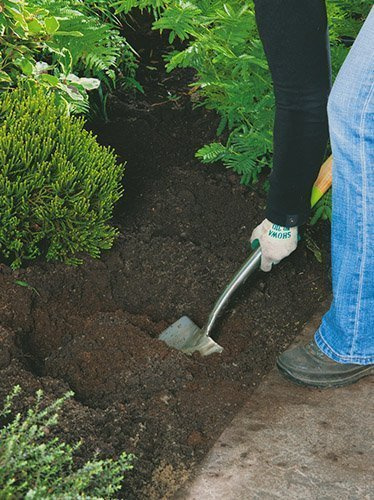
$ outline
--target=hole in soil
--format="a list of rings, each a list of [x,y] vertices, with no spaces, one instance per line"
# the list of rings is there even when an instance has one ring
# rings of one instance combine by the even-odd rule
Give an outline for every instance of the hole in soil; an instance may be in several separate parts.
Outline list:
[[[45,375],[44,364],[44,360],[39,357],[38,354],[33,351],[31,343],[33,332],[27,331],[28,332],[19,333],[17,336],[17,345],[20,349],[21,353],[20,359],[26,369],[36,376],[41,376]]]
[[[204,323],[218,295],[247,256],[250,232],[263,216],[264,199],[255,192],[240,185],[237,177],[223,168],[202,166],[194,157],[195,151],[214,137],[217,116],[201,108],[193,110],[185,94],[191,79],[191,73],[180,71],[171,79],[162,73],[160,79],[165,88],[182,96],[177,106],[171,102],[161,106],[153,106],[159,100],[158,85],[141,100],[112,100],[112,124],[96,126],[100,142],[113,145],[127,162],[124,202],[117,209],[116,221],[122,233],[114,247],[98,261],[86,259],[84,265],[74,268],[58,264],[37,264],[16,274],[39,292],[15,286],[12,273],[0,273],[0,305],[5,325],[19,332],[23,363],[33,374],[66,381],[76,393],[77,399],[95,411],[80,410],[85,418],[72,417],[66,424],[66,433],[81,432],[93,448],[98,441],[109,454],[125,449],[138,455],[136,471],[130,480],[126,498],[139,498],[140,493],[173,471],[182,479],[193,463],[200,459],[249,396],[253,388],[274,363],[276,355],[290,342],[328,294],[326,271],[303,246],[268,275],[259,274],[240,291],[220,322],[216,333],[225,352],[205,359],[196,354],[190,358],[167,347],[156,338],[162,330],[185,313],[199,325]],[[157,486],[160,499],[171,486],[166,482]]]

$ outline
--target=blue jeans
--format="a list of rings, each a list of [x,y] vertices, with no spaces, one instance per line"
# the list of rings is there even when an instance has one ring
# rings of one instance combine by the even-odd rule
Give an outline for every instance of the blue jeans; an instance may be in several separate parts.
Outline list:
[[[328,103],[328,119],[333,158],[333,201],[332,236],[333,301],[330,309],[324,316],[320,327],[315,336],[316,343],[326,355],[337,362],[367,365],[374,363],[374,6],[370,12],[337,77],[330,93]]]

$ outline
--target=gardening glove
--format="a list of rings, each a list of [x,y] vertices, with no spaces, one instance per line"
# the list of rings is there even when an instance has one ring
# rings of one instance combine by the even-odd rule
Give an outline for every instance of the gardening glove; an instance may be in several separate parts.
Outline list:
[[[251,236],[251,243],[253,247],[260,245],[262,253],[261,264],[261,270],[267,272],[271,270],[273,265],[277,264],[284,258],[291,254],[296,249],[298,241],[298,227],[286,227],[274,224],[267,219],[265,219],[262,223],[255,228]]]

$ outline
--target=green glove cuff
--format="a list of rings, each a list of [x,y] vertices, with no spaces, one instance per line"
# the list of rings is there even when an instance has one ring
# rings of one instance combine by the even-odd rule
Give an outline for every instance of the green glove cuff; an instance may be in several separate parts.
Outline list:
[[[259,248],[260,244],[258,239],[255,239],[251,244],[252,249],[254,250],[258,248]]]

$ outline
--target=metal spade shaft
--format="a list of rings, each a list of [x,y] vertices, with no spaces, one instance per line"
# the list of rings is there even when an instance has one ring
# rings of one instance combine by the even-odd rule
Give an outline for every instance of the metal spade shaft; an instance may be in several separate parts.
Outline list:
[[[245,283],[246,280],[259,268],[261,260],[261,247],[255,249],[236,273],[217,300],[213,308],[205,325],[202,329],[205,335],[210,336],[218,318],[220,317],[226,307],[232,296],[234,294],[238,287]]]

